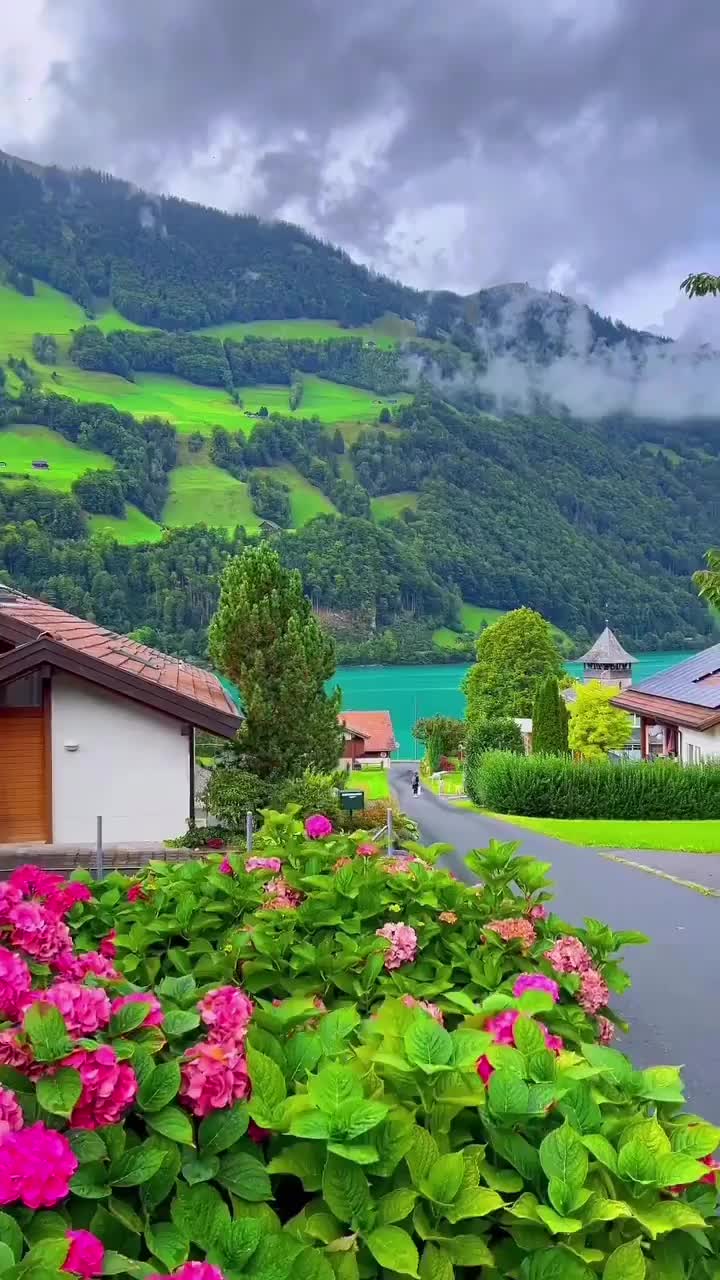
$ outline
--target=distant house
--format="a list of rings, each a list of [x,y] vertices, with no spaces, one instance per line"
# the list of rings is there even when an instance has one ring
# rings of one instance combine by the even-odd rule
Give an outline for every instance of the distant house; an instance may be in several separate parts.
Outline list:
[[[391,754],[397,750],[398,744],[396,740],[389,711],[357,712],[348,711],[342,714],[340,719],[345,729],[345,741],[341,761],[347,768],[360,767],[364,764],[380,764],[384,767],[389,766]]]
[[[49,469],[49,463],[45,460],[34,460],[31,465],[35,469]]]
[[[688,764],[720,757],[720,643],[707,649],[664,672],[623,690],[613,700],[613,704],[634,714],[640,721],[640,748],[644,759],[656,754],[674,756]],[[659,737],[658,750],[654,750],[654,741]]]
[[[105,843],[157,842],[182,832],[195,811],[194,734],[196,727],[229,740],[240,726],[242,718],[218,679],[208,672],[0,585],[0,844],[50,843],[93,844],[98,816],[102,816]]]

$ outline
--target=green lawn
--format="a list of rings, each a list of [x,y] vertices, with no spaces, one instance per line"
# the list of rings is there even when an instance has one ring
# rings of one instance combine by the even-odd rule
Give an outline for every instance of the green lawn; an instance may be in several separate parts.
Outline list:
[[[463,602],[460,612],[461,623],[464,629],[471,632],[478,632],[483,624],[491,625],[502,617],[505,611],[493,608],[479,606]]]
[[[371,510],[373,518],[379,522],[390,520],[400,515],[402,511],[409,508],[414,510],[417,506],[418,494],[411,491],[404,491],[371,498]]]
[[[322,421],[332,423],[348,421],[369,423],[376,421],[381,409],[386,405],[392,408],[409,400],[410,396],[398,394],[390,397],[382,397],[371,391],[330,381],[310,375],[304,377],[304,391],[300,406],[295,411],[289,408],[289,386],[250,386],[237,388],[245,410],[256,412],[264,405],[270,413],[275,412],[291,418],[316,417]],[[253,419],[243,418],[244,430],[255,424]]]
[[[291,465],[283,465],[270,468],[257,468],[262,472],[287,485],[290,489],[290,501],[292,521],[292,527],[297,528],[301,527],[315,517],[324,514],[336,514],[336,509],[331,501],[323,492],[304,477]]]
[[[388,770],[380,768],[365,768],[353,771],[349,776],[348,787],[352,789],[363,789],[367,801],[375,801],[390,798],[390,792],[388,774]]]
[[[232,321],[198,330],[200,334],[240,340],[250,335],[282,339],[308,339],[316,341],[343,338],[359,338],[383,348],[390,348],[396,345],[400,337],[404,335],[403,324],[412,331],[415,327],[409,322],[402,322],[397,318],[389,317],[385,320],[379,320],[373,325],[365,327],[343,328],[335,321],[307,319],[262,320],[243,323]]]
[[[7,465],[0,468],[0,480],[5,472],[21,473],[34,483],[46,488],[64,492],[70,492],[73,481],[89,469],[111,469],[115,466],[111,458],[100,452],[80,448],[55,431],[39,425],[18,425],[11,428],[0,429],[0,461]],[[34,470],[31,465],[34,460],[46,460],[49,464],[49,470]],[[6,480],[6,484],[15,486],[26,481]]]
[[[708,854],[720,853],[720,820],[672,821],[554,819],[491,814],[487,815],[567,842],[588,847],[625,850],[646,850]]]
[[[456,795],[463,794],[464,790],[464,775],[462,770],[449,771],[444,773],[441,779],[434,779],[426,775],[422,780],[421,785],[428,786],[431,790],[437,794],[446,795]]]
[[[88,516],[88,524],[92,533],[110,532],[117,542],[124,545],[133,545],[141,543],[160,541],[163,533],[162,527],[132,504],[126,504],[126,518],[110,516],[105,514]]]
[[[224,470],[207,461],[200,461],[175,467],[170,478],[170,494],[163,513],[163,523],[170,527],[184,527],[203,522],[211,526],[231,530],[242,524],[249,530],[256,530],[260,524],[252,506],[246,483],[240,481]]]

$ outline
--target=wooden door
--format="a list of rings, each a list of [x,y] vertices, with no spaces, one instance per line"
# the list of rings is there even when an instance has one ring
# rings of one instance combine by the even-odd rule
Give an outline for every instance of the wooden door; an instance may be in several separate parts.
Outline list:
[[[49,841],[49,764],[46,757],[45,718],[42,709],[0,710],[0,844],[42,842]]]

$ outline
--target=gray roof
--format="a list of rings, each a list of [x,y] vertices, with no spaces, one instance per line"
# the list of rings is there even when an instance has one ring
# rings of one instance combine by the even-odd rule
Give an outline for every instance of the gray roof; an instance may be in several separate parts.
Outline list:
[[[720,643],[696,654],[671,668],[640,683],[632,686],[632,691],[670,699],[710,709],[720,708],[720,678],[717,682],[703,681],[703,677],[707,677],[716,673],[720,676]]]
[[[616,665],[628,665],[633,663],[637,660],[624,649],[611,629],[607,625],[602,633],[588,651],[578,661],[585,663]]]

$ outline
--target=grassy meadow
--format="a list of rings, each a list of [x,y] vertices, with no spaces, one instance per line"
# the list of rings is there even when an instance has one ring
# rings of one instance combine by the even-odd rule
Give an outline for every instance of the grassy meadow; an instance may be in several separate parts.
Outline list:
[[[305,375],[303,395],[300,406],[295,411],[289,408],[289,386],[251,386],[237,388],[244,409],[256,413],[263,405],[271,413],[275,412],[291,418],[306,418],[317,417],[321,422],[332,423],[348,422],[367,424],[376,421],[381,410],[385,406],[392,408],[409,400],[410,396],[399,394],[389,397],[383,397],[365,389],[329,381],[313,375]],[[255,420],[244,418],[244,423],[253,425]]]
[[[397,517],[407,508],[413,509],[417,508],[418,494],[410,491],[404,491],[371,498],[371,509],[374,520],[381,522],[389,520]]]
[[[15,486],[28,481],[5,479],[5,473],[19,473],[41,486],[63,492],[69,492],[74,481],[88,469],[112,469],[115,463],[104,453],[83,449],[67,440],[59,434],[43,426],[27,424],[0,429],[0,464],[0,480],[9,485]],[[49,470],[34,470],[31,463],[37,460],[48,461]]]
[[[391,348],[403,337],[414,335],[414,324],[394,317],[383,317],[371,326],[345,328],[331,320],[297,319],[263,320],[244,323],[231,321],[197,331],[208,335],[239,340],[251,336],[288,340],[307,339],[318,341],[343,338],[358,338],[386,349]]]
[[[301,527],[315,517],[319,515],[336,513],[336,508],[323,492],[304,477],[291,465],[282,465],[269,468],[258,468],[260,472],[266,474],[287,485],[290,490],[290,500],[292,527],[297,528]]]
[[[124,518],[102,514],[88,516],[88,524],[92,533],[110,533],[116,541],[123,545],[132,545],[158,541],[162,538],[163,528],[132,504],[126,504],[126,514]]]
[[[252,507],[247,485],[208,461],[200,459],[182,464],[174,469],[170,478],[170,493],[163,514],[163,523],[172,528],[184,527],[204,522],[209,526],[231,530],[242,524],[250,531],[259,528],[259,520]]]

